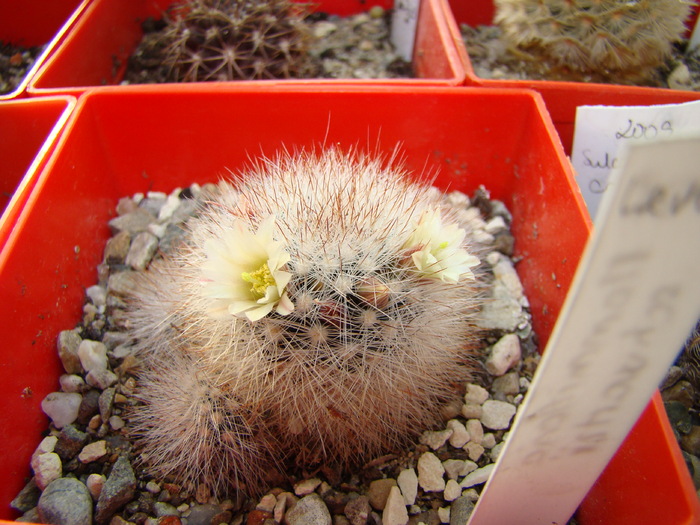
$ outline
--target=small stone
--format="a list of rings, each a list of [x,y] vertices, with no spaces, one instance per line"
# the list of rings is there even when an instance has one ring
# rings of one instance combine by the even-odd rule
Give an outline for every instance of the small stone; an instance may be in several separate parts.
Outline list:
[[[86,377],[86,382],[90,385],[103,390],[108,388],[115,384],[118,380],[117,375],[111,371],[106,369],[94,369],[89,372]]]
[[[91,496],[94,501],[98,500],[106,480],[105,476],[100,474],[94,473],[89,475],[86,481],[86,485]]]
[[[87,424],[95,414],[97,414],[99,410],[99,402],[100,392],[95,389],[91,389],[84,393],[82,401],[79,410],[77,422],[81,424]]]
[[[57,340],[58,353],[65,371],[69,374],[79,374],[82,372],[82,368],[78,354],[78,348],[82,340],[80,336],[73,330],[67,330],[59,333]]]
[[[500,442],[502,443],[498,443],[490,450],[489,457],[490,457],[492,462],[496,462],[505,444],[506,443]]]
[[[58,439],[55,447],[55,451],[63,461],[73,459],[82,449],[86,444],[89,438],[88,434],[79,430],[73,425],[65,425],[58,436]]]
[[[55,448],[58,441],[58,437],[50,435],[44,438],[39,444],[35,450],[32,455],[32,461],[37,457],[42,454],[53,452],[55,451]]]
[[[425,452],[420,457],[417,464],[418,472],[418,478],[419,484],[425,492],[439,492],[444,490],[445,482],[443,477],[445,472],[441,462],[437,456],[430,452]]]
[[[482,387],[478,385],[472,384],[468,384],[466,392],[464,398],[466,404],[482,405],[489,397],[488,391]]]
[[[42,493],[37,506],[37,511],[42,523],[50,523],[56,525],[92,525],[92,500],[86,486],[75,478],[59,478],[52,482]]]
[[[471,442],[465,445],[464,449],[468,454],[469,458],[473,461],[478,461],[483,454],[485,449],[482,445],[475,442]]]
[[[78,457],[81,463],[89,463],[95,461],[104,457],[107,453],[106,441],[101,440],[96,442],[91,443],[85,446],[79,454]]]
[[[30,509],[21,516],[14,521],[19,522],[24,522],[34,524],[40,523],[41,519],[39,515],[36,506],[35,508]]]
[[[151,480],[147,483],[145,488],[149,493],[154,494],[158,494],[161,490],[161,489],[160,485],[156,482]]]
[[[397,485],[397,481],[392,478],[385,478],[372,481],[369,486],[367,493],[367,497],[369,498],[369,502],[372,507],[377,510],[382,510],[386,503],[387,498],[392,487]]]
[[[448,507],[442,507],[437,509],[438,516],[440,520],[440,523],[445,523],[443,524],[449,523],[450,519],[450,508]]]
[[[513,334],[507,334],[500,339],[492,348],[485,362],[485,368],[491,375],[498,376],[505,374],[508,370],[519,362],[521,358],[521,350],[520,341],[517,335]]]
[[[455,500],[461,496],[462,489],[457,481],[453,479],[449,479],[446,484],[443,497],[444,497],[444,500],[450,502]]]
[[[161,518],[167,516],[179,516],[179,511],[172,505],[166,502],[156,502],[153,507],[154,512],[156,517]],[[159,522],[159,524],[163,522]]]
[[[667,77],[667,83],[671,89],[686,90],[690,90],[692,83],[692,79],[690,70],[686,64],[681,62]]]
[[[100,525],[107,523],[112,516],[124,505],[133,499],[136,489],[136,479],[132,468],[128,460],[125,456],[120,456],[114,464],[105,484],[104,485],[95,509],[95,521]]]
[[[463,404],[461,411],[462,416],[468,419],[480,419],[482,415],[483,410],[481,405],[473,404]]]
[[[268,520],[272,518],[272,513],[258,509],[255,509],[248,513],[246,520],[246,525],[265,525]],[[213,523],[214,519],[210,522]]]
[[[106,305],[107,291],[103,286],[98,285],[94,285],[86,288],[86,295],[94,305],[99,307]]]
[[[19,512],[25,513],[37,506],[38,500],[41,494],[41,490],[37,486],[35,480],[32,478],[22,489],[14,499],[10,502],[10,507]]]
[[[276,498],[276,502],[273,511],[273,519],[278,523],[282,523],[283,518],[287,507],[287,496],[283,493]],[[293,494],[287,493],[291,495]]]
[[[105,246],[103,259],[106,264],[111,265],[116,265],[123,264],[129,249],[131,238],[130,232],[120,232],[108,240]]]
[[[483,413],[481,419],[482,425],[492,430],[506,429],[509,428],[510,422],[516,411],[516,408],[512,405],[503,401],[487,400],[483,406]]]
[[[690,454],[697,456],[700,456],[700,426],[694,425],[687,434],[681,436],[680,444],[682,449]]]
[[[41,403],[41,407],[43,411],[52,421],[55,427],[59,429],[76,421],[82,400],[81,394],[76,393],[54,392],[46,396]]]
[[[108,291],[116,295],[121,296],[132,295],[138,288],[137,280],[139,272],[126,270],[128,271],[121,271],[110,275],[108,281]]]
[[[256,509],[271,513],[272,513],[277,503],[277,497],[272,494],[267,494],[262,497],[259,503],[257,504]]]
[[[36,457],[32,459],[32,468],[35,474],[34,478],[37,486],[42,490],[44,489],[55,480],[61,477],[62,473],[62,463],[60,458],[55,452],[50,452],[37,455]]]
[[[458,448],[462,448],[471,438],[466,426],[456,419],[453,419],[447,422],[447,428],[452,430],[452,434],[449,439],[449,442],[452,447]]]
[[[469,434],[471,441],[476,443],[480,443],[483,438],[484,434],[483,427],[481,421],[475,419],[471,419],[466,422],[466,429]]]
[[[320,21],[314,25],[313,32],[315,38],[321,39],[326,37],[337,30],[337,25],[331,22],[325,21]]]
[[[477,468],[477,464],[472,461],[457,459],[448,459],[443,462],[443,466],[449,479],[457,479],[466,475]]]
[[[510,259],[503,257],[493,266],[493,271],[495,279],[499,281],[505,285],[510,295],[516,299],[522,297],[523,293],[523,287],[519,277]]]
[[[480,443],[485,449],[489,449],[493,448],[496,444],[496,439],[494,434],[492,433],[486,433]]]
[[[404,498],[398,486],[393,486],[390,490],[382,516],[382,521],[383,525],[407,525],[409,518]]]
[[[101,417],[104,421],[108,420],[111,415],[113,407],[114,400],[116,393],[116,388],[107,388],[102,391],[99,397],[98,401],[98,405],[99,411]]]
[[[213,518],[222,511],[218,505],[208,504],[203,504],[201,505],[194,505],[190,510],[189,516],[187,516],[187,521],[188,525],[211,525]]]
[[[503,217],[497,216],[491,219],[486,223],[485,227],[485,231],[491,234],[496,234],[501,232],[507,229],[507,225]]]
[[[108,368],[107,348],[102,342],[90,340],[82,340],[78,348],[78,354],[83,369],[87,372],[95,370],[104,370]]]
[[[145,270],[153,257],[158,247],[158,237],[146,231],[136,235],[132,241],[126,258],[125,263],[135,270]]]
[[[109,424],[111,429],[115,431],[121,430],[121,429],[125,427],[125,423],[123,419],[121,417],[114,415],[116,416],[111,416],[109,419]]]
[[[117,217],[109,221],[109,225],[113,232],[127,232],[131,234],[135,234],[147,230],[149,224],[155,220],[154,216],[143,208],[137,208],[131,212]]]
[[[68,393],[78,393],[82,392],[85,388],[85,383],[84,379],[80,376],[76,374],[62,374],[59,379],[59,383],[61,386],[61,391]]]
[[[322,499],[317,493],[312,493],[300,499],[286,514],[286,519],[289,525],[306,525],[310,524],[319,525],[332,525],[332,519],[329,511]]]
[[[694,403],[694,389],[690,382],[685,380],[681,380],[671,387],[663,391],[661,395],[664,402],[678,401],[689,409],[693,407]]]
[[[481,484],[485,483],[488,479],[496,464],[492,463],[477,469],[469,474],[464,478],[460,484],[461,488],[469,488]]]
[[[451,506],[450,521],[450,525],[465,525],[468,521],[474,509],[474,504],[470,497],[463,495],[454,501]]]
[[[409,468],[401,471],[397,478],[397,484],[403,495],[406,505],[414,505],[417,496],[418,486],[418,478],[414,468]]]
[[[177,195],[171,194],[166,199],[164,203],[160,209],[158,215],[158,221],[163,222],[168,221],[173,215],[182,202]]]
[[[453,432],[450,428],[446,430],[438,431],[424,431],[420,438],[420,443],[429,446],[432,450],[436,450],[443,446],[446,442],[451,436]]]
[[[304,496],[313,493],[316,489],[321,483],[321,480],[318,478],[312,478],[310,479],[302,480],[294,486],[294,491],[297,496]]]
[[[517,395],[520,391],[520,383],[518,374],[514,372],[509,372],[502,376],[494,379],[492,389],[494,393],[500,393],[506,395]]]
[[[366,525],[371,512],[371,505],[368,497],[364,495],[361,495],[348,501],[344,508],[343,512],[351,525]]]

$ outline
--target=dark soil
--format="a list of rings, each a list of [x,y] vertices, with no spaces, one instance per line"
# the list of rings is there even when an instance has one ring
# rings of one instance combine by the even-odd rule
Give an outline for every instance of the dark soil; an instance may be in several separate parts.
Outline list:
[[[27,48],[0,41],[0,94],[6,94],[15,90],[22,81],[36,59],[43,49],[44,46],[31,47]]]

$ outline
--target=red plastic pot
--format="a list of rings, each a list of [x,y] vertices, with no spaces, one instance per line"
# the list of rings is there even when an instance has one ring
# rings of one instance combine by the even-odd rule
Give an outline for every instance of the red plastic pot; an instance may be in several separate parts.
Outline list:
[[[23,97],[28,84],[43,62],[47,59],[58,44],[63,36],[82,10],[86,7],[90,0],[53,0],[49,2],[42,0],[13,0],[4,3],[0,7],[0,41],[26,47],[40,46],[46,44],[46,48],[39,55],[25,75],[23,80],[12,92],[0,95],[0,101]]]
[[[573,142],[576,108],[582,105],[606,105],[613,106],[675,104],[700,99],[700,93],[696,92],[644,87],[557,81],[525,80],[497,80],[480,78],[475,73],[459,31],[459,24],[467,24],[472,26],[492,24],[495,8],[492,0],[447,0],[450,11],[446,15],[449,27],[466,69],[466,85],[473,86],[534,89],[540,93],[544,99],[566,152],[570,154]],[[697,9],[691,17],[693,21],[697,16]]]
[[[0,166],[0,248],[10,233],[15,220],[31,191],[41,170],[54,147],[56,140],[75,104],[75,98],[66,96],[36,99],[20,99],[0,102],[0,158],[2,162]]]
[[[475,88],[376,86],[275,87],[277,86],[224,85],[140,86],[127,91],[93,90],[82,96],[49,162],[45,167],[0,256],[0,322],[3,326],[5,352],[0,353],[0,369],[5,391],[5,409],[0,412],[0,426],[7,429],[4,446],[13,453],[0,456],[0,518],[11,518],[7,505],[30,475],[28,461],[48,423],[39,406],[43,397],[57,388],[61,367],[54,344],[59,331],[74,327],[81,317],[84,289],[96,281],[96,264],[100,262],[109,231],[107,224],[120,197],[150,190],[168,191],[197,182],[216,181],[230,170],[236,171],[258,155],[331,144],[390,155],[399,143],[407,168],[421,174],[427,167],[439,169],[436,185],[469,193],[484,184],[495,198],[503,200],[514,215],[513,232],[516,238],[517,269],[531,303],[534,327],[544,348],[560,310],[591,227],[569,165],[540,96],[531,91]],[[619,524],[632,517],[640,522],[666,508],[679,519],[694,516],[698,505],[690,477],[671,438],[653,405],[645,414],[602,479],[612,480],[587,499],[584,525],[594,523]],[[665,482],[650,492],[639,487],[651,475]],[[614,510],[615,502],[626,501],[624,514]]]
[[[62,44],[40,70],[28,87],[30,95],[67,94],[78,95],[89,87],[118,84],[123,77],[128,58],[137,46],[142,36],[141,22],[148,17],[161,18],[163,10],[176,0],[94,0]],[[429,84],[458,85],[464,82],[466,75],[463,64],[445,20],[446,0],[424,0],[419,11],[413,59],[416,79],[335,80],[283,80],[282,83],[334,83],[338,82],[366,84]],[[393,0],[320,0],[312,3],[315,10],[344,16],[366,10],[376,4],[386,8],[393,6]],[[254,81],[270,83],[279,81]]]

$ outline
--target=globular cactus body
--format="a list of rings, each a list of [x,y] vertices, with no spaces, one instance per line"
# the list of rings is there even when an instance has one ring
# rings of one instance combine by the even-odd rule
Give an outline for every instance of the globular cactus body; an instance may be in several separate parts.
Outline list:
[[[240,80],[290,78],[303,78],[313,74],[313,66],[307,52],[310,35],[304,23],[305,7],[301,4],[288,0],[190,0],[176,6],[166,18],[166,26],[157,40],[159,47],[164,48],[164,64],[168,66],[172,80],[179,81]]]
[[[554,63],[582,73],[595,73],[605,76],[616,76],[623,81],[626,76],[633,78],[649,78],[657,67],[662,66],[671,53],[673,44],[681,39],[685,30],[684,23],[689,14],[692,2],[684,0],[495,0],[496,10],[495,22],[500,25],[507,40],[517,46],[551,59]]]
[[[412,181],[401,169],[384,166],[380,161],[331,149],[319,155],[307,154],[262,162],[233,185],[223,183],[199,217],[191,221],[184,245],[149,269],[137,294],[131,318],[146,373],[142,382],[144,405],[137,410],[136,429],[154,472],[192,481],[230,478],[232,470],[251,489],[260,481],[254,471],[262,465],[287,463],[310,466],[325,462],[343,467],[400,444],[439,421],[440,404],[455,399],[458,385],[471,377],[477,341],[473,322],[481,301],[480,286],[472,271],[479,263],[478,248],[470,242],[469,228],[443,194],[425,182]],[[192,469],[192,450],[206,463],[210,448],[220,448],[225,459]],[[187,424],[192,415],[197,424]]]

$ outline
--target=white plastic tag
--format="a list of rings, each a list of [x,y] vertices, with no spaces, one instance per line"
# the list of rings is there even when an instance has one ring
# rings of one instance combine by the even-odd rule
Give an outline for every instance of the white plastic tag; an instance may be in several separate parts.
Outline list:
[[[577,180],[592,219],[596,219],[600,200],[607,187],[609,174],[619,161],[619,148],[627,143],[636,142],[646,143],[659,138],[671,138],[686,132],[700,132],[700,100],[681,104],[649,106],[581,106],[577,108],[575,132],[572,153],[572,163],[577,175]]]
[[[420,4],[420,0],[396,0],[393,8],[391,32],[390,39],[397,52],[405,61],[410,62],[412,58]]]
[[[679,138],[675,132],[673,141],[631,142],[621,152],[600,208],[597,226],[587,246],[563,308],[527,396],[519,410],[510,435],[471,518],[470,525],[516,524],[565,524],[633,426],[678,353],[700,313],[700,136]]]

